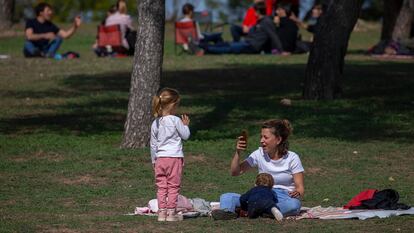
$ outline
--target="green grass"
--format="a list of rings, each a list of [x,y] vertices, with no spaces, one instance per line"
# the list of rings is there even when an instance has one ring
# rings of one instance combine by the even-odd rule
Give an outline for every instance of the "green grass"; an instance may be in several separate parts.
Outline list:
[[[122,215],[133,211],[135,206],[143,206],[155,196],[155,191],[148,149],[136,150],[119,149],[126,114],[132,59],[96,58],[90,48],[95,36],[95,25],[85,25],[73,38],[65,42],[62,51],[73,50],[81,53],[81,58],[76,60],[24,59],[21,54],[22,36],[0,37],[0,54],[9,54],[12,58],[0,61],[0,232],[244,232],[412,232],[413,216],[396,217],[385,219],[330,221],[309,220],[289,221],[277,224],[268,219],[223,221],[214,221],[208,218],[199,218],[177,223],[158,223],[154,218]],[[190,113],[192,137],[185,145],[186,161],[182,190],[183,195],[217,201],[221,193],[232,191],[242,193],[253,184],[255,172],[238,177],[229,176],[229,165],[236,135],[244,128],[248,128],[251,136],[249,151],[253,151],[258,145],[260,122],[270,118],[288,118],[296,129],[290,141],[291,149],[300,155],[306,171],[305,178],[306,195],[303,206],[342,206],[356,193],[367,188],[393,188],[399,191],[401,202],[414,205],[414,144],[414,70],[412,61],[383,61],[364,56],[360,51],[374,44],[379,39],[379,27],[352,34],[343,78],[344,96],[341,100],[326,102],[303,101],[301,95],[307,54],[284,57],[266,55],[188,56],[175,56],[171,28],[169,24],[166,33],[164,68],[162,85],[177,88],[183,95],[181,112]],[[278,104],[282,98],[291,98],[294,105],[287,107]]]

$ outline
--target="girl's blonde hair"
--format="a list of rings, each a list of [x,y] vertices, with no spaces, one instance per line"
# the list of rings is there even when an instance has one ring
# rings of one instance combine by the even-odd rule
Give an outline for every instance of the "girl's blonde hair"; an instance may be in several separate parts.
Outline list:
[[[179,103],[180,99],[178,91],[174,89],[170,88],[164,88],[160,90],[158,95],[153,97],[152,106],[152,110],[154,117],[158,117],[162,116],[162,111],[168,107],[169,106]]]
[[[280,143],[277,147],[278,151],[281,155],[285,155],[288,153],[289,145],[288,138],[292,132],[294,130],[293,129],[289,121],[285,119],[280,120],[272,119],[274,120],[269,120],[263,123],[262,128],[262,129],[267,128],[267,129],[271,129],[271,132],[276,136],[281,138],[281,142]]]
[[[127,14],[127,5],[125,0],[118,0],[117,3],[117,8],[119,13],[123,14]]]

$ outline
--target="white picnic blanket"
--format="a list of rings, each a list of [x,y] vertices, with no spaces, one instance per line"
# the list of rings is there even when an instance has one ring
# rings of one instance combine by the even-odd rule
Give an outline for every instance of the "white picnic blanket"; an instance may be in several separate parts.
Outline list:
[[[378,217],[381,218],[385,218],[393,216],[406,215],[414,215],[414,209],[413,207],[407,210],[382,210],[378,209],[372,210],[354,210],[344,209],[341,207],[325,207],[318,206],[310,208],[306,207],[302,207],[299,216],[288,217],[295,219],[357,219],[364,220],[370,218]]]
[[[183,213],[184,218],[189,218],[201,216],[208,216],[212,209],[219,209],[220,203],[218,202],[210,202],[200,198],[195,198],[189,199],[179,194],[178,199],[176,211]],[[141,207],[136,207],[133,213],[129,213],[125,215],[138,215],[153,216],[157,216],[158,208],[158,204],[157,199],[153,199],[148,202],[147,206]]]

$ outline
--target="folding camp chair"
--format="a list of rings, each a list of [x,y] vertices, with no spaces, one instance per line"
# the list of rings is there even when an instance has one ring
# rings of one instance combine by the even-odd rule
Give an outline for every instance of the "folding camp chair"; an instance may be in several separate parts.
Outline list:
[[[103,48],[103,49],[108,47],[109,46],[111,47],[112,51],[121,53],[125,53],[126,51],[122,44],[122,34],[121,30],[120,25],[115,25],[107,26],[102,25],[98,26],[98,47]]]
[[[201,12],[194,12],[194,21],[198,22],[199,24],[203,24],[205,28],[204,29],[203,31],[206,32],[211,32],[213,29],[213,22],[212,13],[209,11],[203,11]]]
[[[190,42],[190,40],[197,41],[198,41],[199,38],[198,38],[196,26],[195,22],[191,21],[188,22],[175,22],[175,54],[177,54],[177,50],[176,49],[177,45],[182,45],[187,44],[187,46]]]

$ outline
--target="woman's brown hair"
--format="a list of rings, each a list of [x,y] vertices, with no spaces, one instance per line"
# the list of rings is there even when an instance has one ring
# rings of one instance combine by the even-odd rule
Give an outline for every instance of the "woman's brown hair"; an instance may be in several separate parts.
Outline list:
[[[293,129],[289,121],[285,119],[280,120],[272,119],[274,120],[269,120],[263,123],[262,128],[262,129],[267,128],[267,129],[271,129],[271,132],[276,136],[281,138],[281,141],[277,148],[280,155],[286,155],[288,151],[289,147],[288,137],[292,132]]]

